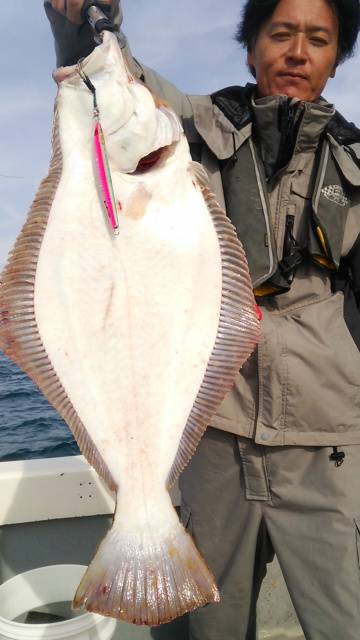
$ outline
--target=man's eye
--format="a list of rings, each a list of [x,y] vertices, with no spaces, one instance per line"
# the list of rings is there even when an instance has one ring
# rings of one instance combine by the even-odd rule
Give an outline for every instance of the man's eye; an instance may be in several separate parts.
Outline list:
[[[325,46],[328,44],[327,40],[324,39],[320,37],[316,37],[314,36],[310,38],[310,41],[313,45],[321,47],[321,46]]]
[[[278,31],[280,32],[275,32],[272,34],[272,38],[279,41],[284,41],[290,38],[290,33],[285,31]]]

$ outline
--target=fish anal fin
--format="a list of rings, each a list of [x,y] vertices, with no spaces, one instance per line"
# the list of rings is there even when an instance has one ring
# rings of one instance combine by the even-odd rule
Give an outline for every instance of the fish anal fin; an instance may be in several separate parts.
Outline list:
[[[260,338],[260,323],[258,318],[250,275],[243,247],[237,237],[235,229],[223,210],[219,205],[210,190],[206,172],[200,164],[192,162],[189,169],[202,192],[218,236],[222,265],[222,291],[220,315],[216,339],[203,379],[179,444],[178,450],[167,480],[167,485],[171,488],[192,457],[207,427],[226,395],[233,385],[240,369],[250,356]]]

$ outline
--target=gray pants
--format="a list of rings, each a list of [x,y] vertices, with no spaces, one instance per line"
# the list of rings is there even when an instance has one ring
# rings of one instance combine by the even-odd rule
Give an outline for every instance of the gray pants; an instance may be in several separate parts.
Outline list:
[[[190,614],[190,640],[256,640],[256,604],[262,581],[266,573],[266,565],[276,553],[292,600],[307,640],[360,640],[360,577],[359,562],[360,540],[360,446],[341,447],[347,456],[339,468],[329,458],[333,448],[305,447],[264,447],[244,438],[209,428],[201,442],[194,457],[180,479],[182,498],[182,518],[217,580],[222,599],[220,604],[211,604]]]

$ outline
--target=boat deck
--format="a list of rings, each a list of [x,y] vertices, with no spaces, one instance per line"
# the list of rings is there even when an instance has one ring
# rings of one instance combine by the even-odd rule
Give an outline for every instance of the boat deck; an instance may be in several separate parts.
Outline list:
[[[111,524],[114,501],[113,495],[107,490],[94,471],[80,455],[75,457],[0,463],[0,584],[19,573],[51,564],[88,564],[99,542]],[[271,564],[262,588],[258,608],[259,640],[303,640],[302,635],[279,568],[276,561]],[[188,636],[187,628],[188,620],[186,616],[169,624],[150,629],[119,623],[113,640],[186,640]],[[179,493],[175,490],[172,497],[175,505],[179,503]]]

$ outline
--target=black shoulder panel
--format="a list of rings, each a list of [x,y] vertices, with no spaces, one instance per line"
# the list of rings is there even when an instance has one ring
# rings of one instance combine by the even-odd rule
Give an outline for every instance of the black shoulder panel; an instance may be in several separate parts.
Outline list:
[[[360,143],[360,130],[354,124],[347,121],[337,110],[335,114],[330,121],[327,127],[327,131],[340,145],[347,146],[356,143]]]
[[[250,98],[256,85],[248,83],[245,87],[237,86],[233,86],[222,89],[211,95],[212,102],[219,108],[235,127],[238,131],[251,122],[251,118]]]

